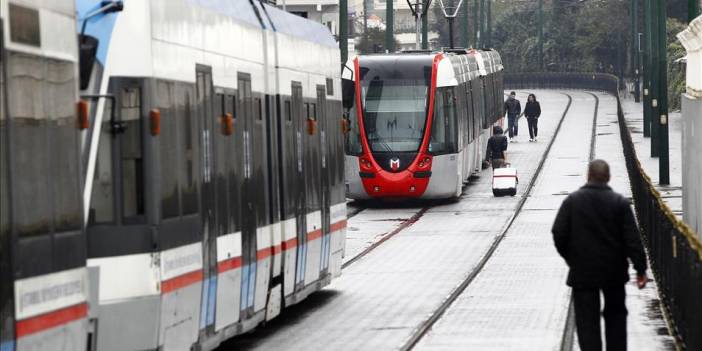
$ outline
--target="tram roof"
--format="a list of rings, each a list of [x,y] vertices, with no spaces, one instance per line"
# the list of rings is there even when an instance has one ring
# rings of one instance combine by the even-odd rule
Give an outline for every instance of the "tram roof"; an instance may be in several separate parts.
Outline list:
[[[275,28],[275,31],[312,42],[325,46],[334,47],[338,46],[332,35],[327,27],[320,23],[306,19],[279,9],[273,6],[258,2],[254,2],[261,16],[261,20],[268,30]],[[256,13],[249,2],[244,1],[200,0],[190,0],[198,5],[226,15],[237,20],[256,26],[262,26]],[[265,8],[265,13],[261,7]]]

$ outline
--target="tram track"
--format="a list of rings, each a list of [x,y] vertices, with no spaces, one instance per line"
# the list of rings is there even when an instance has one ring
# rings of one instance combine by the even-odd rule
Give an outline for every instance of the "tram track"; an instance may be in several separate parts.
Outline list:
[[[306,342],[290,343],[286,341],[288,333],[321,328],[325,330],[324,335],[317,335],[314,340],[324,343],[330,342],[330,337],[338,343],[340,339],[346,340],[347,334],[359,335],[367,335],[369,326],[359,329],[354,326],[353,331],[343,327],[344,333],[336,335],[347,319],[338,320],[338,309],[343,305],[343,309],[354,307],[354,311],[368,315],[385,305],[369,298],[379,294],[363,294],[365,288],[353,289],[354,298],[349,301],[349,294],[340,294],[339,291],[346,292],[349,287],[372,282],[375,291],[393,286],[392,282],[378,281],[376,274],[354,274],[355,279],[352,284],[347,281],[324,293],[320,293],[304,304],[293,306],[291,313],[277,320],[267,327],[256,332],[249,337],[239,338],[235,345],[250,349],[268,348],[284,344],[291,349],[307,348],[311,345]],[[399,338],[393,342],[388,340],[384,342],[372,341],[358,342],[350,342],[354,345],[383,345],[387,349],[406,345],[401,349],[412,349],[442,316],[445,312],[463,291],[471,284],[487,264],[489,259],[500,245],[503,238],[513,225],[520,212],[528,210],[528,205],[525,206],[525,198],[534,196],[535,180],[543,170],[545,161],[553,148],[553,140],[562,133],[565,117],[574,110],[573,99],[569,94],[560,93],[568,100],[560,107],[561,111],[554,113],[548,129],[553,131],[553,138],[539,148],[539,154],[530,158],[532,163],[529,169],[528,183],[521,192],[523,197],[509,201],[510,207],[500,221],[502,225],[481,244],[475,244],[474,258],[470,259],[472,268],[469,277],[466,270],[461,276],[456,276],[453,281],[457,283],[462,282],[461,286],[454,286],[441,292],[439,296],[450,294],[446,299],[434,301],[442,306],[438,309],[432,308],[427,310],[424,315],[418,315],[411,325],[407,325],[405,333],[395,332]],[[424,236],[414,237],[414,234],[426,232],[427,221],[434,221],[436,214],[431,210],[447,203],[431,203],[417,206],[401,206],[383,216],[378,213],[364,213],[359,216],[357,214],[366,210],[374,210],[376,206],[367,203],[353,204],[354,212],[349,218],[356,216],[355,219],[372,227],[376,221],[391,221],[395,222],[392,228],[376,232],[381,233],[372,237],[373,244],[368,239],[368,246],[354,252],[341,268],[358,268],[363,270],[354,273],[366,273],[366,258],[374,262],[370,265],[375,267],[377,258],[376,253],[391,244],[398,253],[408,248],[407,244],[426,237]],[[386,332],[392,327],[402,329],[406,328],[395,324],[398,320],[394,319],[381,325],[371,324]],[[315,316],[331,323],[336,327],[326,327],[312,319],[306,318],[314,311]],[[409,232],[413,239],[403,240],[399,234]],[[413,288],[405,285],[404,289],[415,289],[425,285],[419,284],[410,284]],[[367,301],[365,305],[349,302],[358,300]],[[395,304],[406,303],[411,300],[398,299]],[[404,342],[411,334],[414,342]],[[396,261],[390,265],[403,265],[404,259],[401,263]],[[416,231],[410,230],[415,226],[422,226]],[[481,198],[486,194],[473,194]],[[391,272],[384,268],[383,274]],[[359,319],[352,315],[351,320]],[[329,304],[331,300],[337,301],[333,304]],[[271,340],[274,334],[279,335]],[[302,318],[306,323],[300,323]],[[426,319],[429,313],[431,318]],[[403,257],[408,254],[403,252]],[[406,273],[408,268],[403,268]],[[388,311],[397,309],[390,308]],[[413,250],[408,252],[417,252]]]
[[[568,311],[560,348],[561,351],[572,351],[574,347],[575,337],[575,317],[573,299],[571,293]],[[599,105],[599,97],[595,94],[591,92],[585,92],[595,98],[595,106],[593,116],[593,124],[591,134],[591,139],[589,153],[589,161],[595,160],[596,154],[597,124]]]
[[[381,238],[373,243],[369,246],[360,252],[352,258],[342,264],[342,270],[359,260],[396,235],[402,231],[418,221],[430,207],[428,206],[422,208],[408,219],[407,219],[400,223],[400,225],[390,232],[385,234],[381,234]]]
[[[416,222],[433,206],[429,205],[421,208],[421,209],[409,218],[400,223],[398,227],[389,232],[385,233],[379,235],[380,239],[376,241],[342,264],[342,269],[346,268],[377,248],[378,247]],[[347,209],[351,207],[351,211],[348,212],[347,219],[351,219],[361,212],[371,207],[361,205],[349,207],[347,201]],[[569,101],[559,123],[556,132],[557,134],[564,117],[567,113],[572,101],[571,95],[565,94],[569,99]],[[553,141],[552,139],[545,153],[546,156]],[[539,167],[543,164],[545,157],[543,157]],[[520,209],[524,200],[521,200],[519,205]],[[506,98],[510,95],[504,94]],[[529,94],[532,92],[527,92],[525,93]],[[513,221],[514,218],[510,219]],[[524,198],[526,198],[526,193]]]
[[[555,130],[554,135],[551,139],[535,171],[528,184],[523,196],[519,201],[514,212],[510,217],[498,235],[487,250],[476,266],[462,282],[450,293],[436,310],[423,322],[415,329],[411,336],[400,348],[401,351],[412,350],[426,334],[430,331],[432,327],[474,280],[486,265],[501,243],[517,218],[520,214],[536,182],[539,177],[553,145],[570,110],[573,100],[572,95],[565,93],[561,93],[568,98],[568,102]],[[594,151],[594,133],[596,129],[596,123],[593,128],[593,139],[590,146],[590,160]],[[595,121],[596,119],[599,99],[593,94],[596,100],[595,113]],[[568,331],[564,331],[565,336]]]

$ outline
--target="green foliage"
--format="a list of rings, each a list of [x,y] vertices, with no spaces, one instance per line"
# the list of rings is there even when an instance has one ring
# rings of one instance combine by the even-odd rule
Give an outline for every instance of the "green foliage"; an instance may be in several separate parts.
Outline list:
[[[669,110],[679,110],[681,107],[681,95],[685,90],[686,83],[685,76],[685,68],[683,64],[677,63],[675,61],[685,56],[686,52],[684,48],[680,43],[675,36],[686,28],[686,25],[678,20],[670,18],[667,21],[668,52],[667,59],[668,97]]]
[[[429,30],[439,33],[438,43],[436,43],[436,47],[449,47],[450,42],[449,31],[449,21],[445,18],[437,0],[428,13],[430,16]],[[464,38],[466,34],[463,30],[463,24],[465,20],[465,13],[464,6],[469,6],[471,12],[468,19],[469,28],[468,39],[469,45],[471,45],[473,25],[472,10],[473,0],[463,0],[461,8],[453,22],[454,39],[454,43],[457,47],[462,45]],[[449,0],[445,3],[450,4]],[[454,0],[456,4],[459,1]],[[430,21],[433,17],[434,21]]]
[[[602,71],[622,76],[630,71],[627,65],[631,49],[630,12],[630,0],[618,0],[614,1],[594,0],[583,1],[573,0],[544,0],[544,64],[543,71],[562,71],[585,72]],[[530,72],[543,70],[538,65],[538,1],[493,1],[493,29],[492,38],[493,46],[501,53],[505,68],[509,72]],[[680,95],[685,89],[685,77],[684,66],[674,61],[684,56],[686,52],[674,36],[684,29],[687,9],[687,0],[668,0],[667,4],[668,12],[668,69],[669,105],[671,110],[680,109]],[[448,23],[436,5],[431,13],[434,20],[430,26],[432,30],[439,32],[439,46],[448,46]],[[456,43],[460,43],[463,35],[460,25],[463,11],[460,11],[454,25]],[[472,11],[468,21],[472,32]],[[472,6],[473,0],[464,0],[464,7],[466,3]],[[644,8],[641,2],[640,11]]]
[[[627,52],[626,45],[629,38],[628,15],[628,1],[608,1],[578,2],[563,0],[550,2],[544,1],[544,70],[555,71],[592,71],[601,70],[616,73],[623,71]],[[499,8],[495,18],[493,41],[495,48],[501,52],[506,69],[513,72],[534,71],[542,70],[538,66],[538,8],[535,0],[526,6],[503,6]]]
[[[368,54],[385,52],[385,31],[378,28],[368,28],[366,35],[362,36],[357,48],[361,54]],[[395,47],[398,48],[400,43],[395,39]]]

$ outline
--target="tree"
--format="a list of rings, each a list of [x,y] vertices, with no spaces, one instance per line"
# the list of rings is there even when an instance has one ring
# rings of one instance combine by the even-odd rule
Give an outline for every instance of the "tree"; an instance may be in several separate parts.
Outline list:
[[[437,1],[433,1],[431,9],[427,12],[427,16],[431,14],[434,20],[429,22],[429,29],[434,32],[438,33],[438,47],[449,47],[450,43],[449,30],[449,22],[445,17],[440,6]],[[472,12],[472,0],[462,0],[461,8],[458,12],[456,17],[453,21],[454,45],[459,48],[464,39],[465,34],[461,25],[465,14],[463,6],[470,6]],[[446,0],[445,4],[448,6],[458,5],[459,0]],[[468,21],[468,25],[471,30],[473,25],[472,16],[469,16]],[[468,33],[469,37],[468,43],[473,33]],[[454,3],[449,2],[454,1]]]
[[[686,55],[686,51],[675,36],[686,28],[686,24],[676,19],[668,18],[667,22],[668,50],[667,65],[668,63],[668,102],[670,111],[681,109],[681,102],[680,95],[684,92],[686,87],[685,66],[675,61]]]
[[[381,53],[385,52],[385,30],[377,28],[368,28],[367,32],[362,37],[359,43],[358,47],[358,51],[362,54]],[[395,41],[395,48],[399,47],[399,42]]]

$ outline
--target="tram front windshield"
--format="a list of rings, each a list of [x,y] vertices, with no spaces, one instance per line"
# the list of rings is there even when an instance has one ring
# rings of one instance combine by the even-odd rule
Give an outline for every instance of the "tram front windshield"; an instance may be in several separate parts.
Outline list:
[[[372,152],[416,152],[419,148],[423,137],[426,118],[426,109],[428,97],[428,86],[424,80],[397,79],[390,79],[386,80],[376,77],[362,87],[362,91],[364,110],[363,118],[367,139]]]

